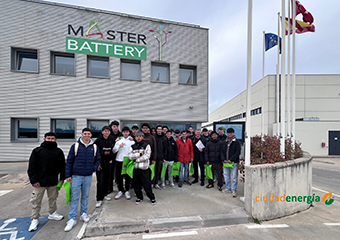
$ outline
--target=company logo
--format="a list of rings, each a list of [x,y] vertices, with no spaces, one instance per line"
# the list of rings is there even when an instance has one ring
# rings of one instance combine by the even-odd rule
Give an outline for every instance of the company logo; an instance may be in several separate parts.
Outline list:
[[[255,197],[255,201],[258,202],[306,202],[309,204],[311,204],[313,202],[320,202],[321,200],[320,196],[314,194],[311,196],[287,196],[284,194],[281,196],[276,196],[273,194],[269,196],[262,196],[262,194],[259,194],[261,195]],[[331,205],[334,201],[334,197],[332,193],[330,192],[328,193],[327,193],[322,197],[322,201],[327,205]]]
[[[325,194],[322,199],[326,205],[329,205],[333,203],[334,201],[334,197],[330,191],[329,193]]]
[[[154,35],[154,38],[158,41],[159,45],[159,60],[162,61],[162,50],[163,46],[167,43],[167,35],[170,33],[172,33],[172,31],[165,31],[162,26],[163,25],[159,25],[159,30],[155,30],[151,29],[148,31],[153,32],[157,32],[159,36]],[[164,37],[164,42],[163,39],[163,35]]]
[[[89,28],[86,33],[86,37],[92,36],[95,35],[100,35],[103,40],[104,38],[102,32],[101,33],[100,29],[97,24],[98,24],[98,20],[97,22],[93,21],[90,21]],[[94,27],[96,27],[98,31],[99,32],[89,34],[90,30]]]

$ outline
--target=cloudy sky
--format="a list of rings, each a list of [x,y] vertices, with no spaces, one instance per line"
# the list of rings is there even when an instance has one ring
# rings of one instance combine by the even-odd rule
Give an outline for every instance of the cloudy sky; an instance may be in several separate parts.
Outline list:
[[[209,112],[213,111],[246,89],[247,33],[247,18],[248,0],[240,0],[142,0],[55,0],[58,2],[95,8],[174,21],[194,24],[209,28],[210,35],[209,58],[209,79],[210,83],[209,90]],[[337,20],[340,14],[339,0],[301,0],[302,5],[314,16],[315,33],[307,33],[296,35],[296,74],[340,74],[340,25]],[[252,83],[256,82],[262,78],[262,47],[263,31],[277,33],[277,13],[281,11],[281,0],[253,0],[253,25],[252,48]],[[266,52],[266,58],[265,74],[275,74],[276,56],[276,47]]]

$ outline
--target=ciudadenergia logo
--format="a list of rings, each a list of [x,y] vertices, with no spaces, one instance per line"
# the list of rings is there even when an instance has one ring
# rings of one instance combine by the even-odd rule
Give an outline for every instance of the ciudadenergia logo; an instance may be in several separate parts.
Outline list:
[[[325,194],[322,199],[326,205],[329,205],[333,203],[334,201],[334,197],[330,191],[329,193]]]

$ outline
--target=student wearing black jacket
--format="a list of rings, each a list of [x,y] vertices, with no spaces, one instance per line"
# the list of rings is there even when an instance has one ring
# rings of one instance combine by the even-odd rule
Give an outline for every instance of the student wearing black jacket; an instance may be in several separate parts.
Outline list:
[[[49,132],[44,135],[44,141],[41,146],[34,149],[31,154],[29,161],[28,172],[29,180],[33,187],[30,203],[32,204],[32,216],[31,214],[32,221],[28,230],[33,231],[37,230],[40,214],[41,204],[45,190],[47,192],[49,207],[49,214],[48,219],[57,220],[62,220],[64,217],[56,212],[57,208],[56,202],[58,195],[57,184],[59,182],[63,183],[65,179],[65,157],[63,151],[57,147],[56,138],[56,134],[53,132]]]
[[[223,142],[218,139],[218,134],[214,131],[212,131],[211,136],[212,139],[207,143],[205,151],[205,160],[207,164],[208,165],[212,165],[211,169],[213,174],[214,174],[216,170],[217,174],[218,180],[218,188],[221,192],[222,191],[223,181],[222,176],[223,178],[222,172],[223,174],[223,163],[221,163],[225,160],[225,156],[223,154]],[[209,183],[206,188],[212,188],[214,187],[214,183],[213,179],[209,179]]]
[[[163,166],[163,161],[165,164],[165,160],[167,157],[167,140],[163,133],[161,124],[156,127],[156,135],[154,136],[156,141],[156,153],[157,151],[156,157],[156,161],[155,170],[154,168],[155,175],[153,180],[154,188],[159,189],[161,189],[159,185],[158,186],[158,181],[160,180],[162,168]]]
[[[173,179],[173,176],[171,176],[172,167],[174,162],[178,162],[177,144],[176,143],[172,136],[172,133],[169,129],[166,133],[166,138],[167,152],[165,162],[165,168],[167,171],[170,184],[170,186],[174,188],[175,187]],[[161,187],[164,188],[165,188],[165,176],[160,180],[162,180],[162,184]]]
[[[100,207],[104,199],[110,202],[111,198],[107,196],[108,194],[110,182],[110,173],[111,165],[114,160],[114,155],[112,151],[115,144],[114,138],[110,134],[110,126],[104,126],[100,135],[95,141],[95,143],[98,147],[100,153],[101,159],[100,168],[96,171],[97,183],[97,193],[96,198],[97,200],[96,207]]]

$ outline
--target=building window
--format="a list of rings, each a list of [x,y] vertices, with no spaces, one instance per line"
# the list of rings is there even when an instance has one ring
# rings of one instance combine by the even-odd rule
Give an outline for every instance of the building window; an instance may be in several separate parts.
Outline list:
[[[101,132],[102,132],[102,127],[105,126],[109,125],[109,121],[107,120],[88,120],[87,123],[88,128],[90,128],[92,132],[92,138],[97,138],[99,137]]]
[[[98,57],[88,56],[88,71],[87,75],[93,77],[100,77],[109,78],[109,58],[107,57]]]
[[[259,108],[258,108],[251,110],[251,116],[261,114],[262,110],[260,106]]]
[[[62,53],[51,53],[51,73],[57,74],[68,75],[75,75],[75,61],[74,54]]]
[[[52,119],[51,122],[51,131],[55,132],[57,136],[57,139],[75,139],[75,120],[69,119]]]
[[[32,72],[37,73],[38,71],[38,61],[37,50],[30,49],[26,49],[12,48],[12,52],[11,67],[12,70],[27,72]]]
[[[180,65],[179,74],[179,83],[184,84],[189,84],[193,85],[197,84],[196,77],[196,67],[192,66],[190,66]]]
[[[141,65],[140,61],[133,60],[121,59],[121,79],[134,80],[141,80]]]
[[[151,81],[156,82],[160,82],[169,83],[170,76],[169,75],[169,64],[159,63],[152,63],[151,66]]]
[[[11,121],[11,140],[14,141],[38,141],[38,120],[36,119],[15,118],[12,118]]]

